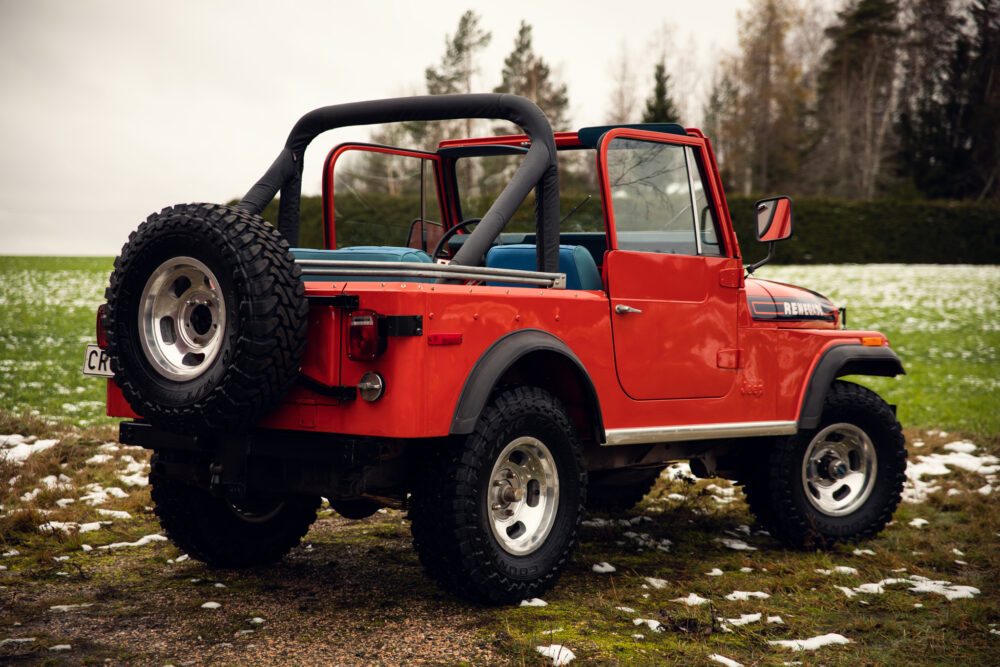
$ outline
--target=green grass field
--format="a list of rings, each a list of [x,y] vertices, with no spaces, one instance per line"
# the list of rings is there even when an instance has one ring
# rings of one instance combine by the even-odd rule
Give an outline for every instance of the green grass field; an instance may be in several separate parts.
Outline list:
[[[964,430],[979,435],[1000,435],[1000,266],[887,265],[844,265],[840,266],[766,266],[757,273],[759,277],[797,284],[824,293],[838,304],[848,306],[848,324],[853,328],[870,328],[884,332],[905,364],[908,374],[894,379],[866,378],[862,381],[898,406],[900,419],[905,426]],[[94,341],[95,313],[112,267],[112,259],[0,257],[0,371],[5,379],[0,388],[0,406],[15,414],[35,412],[46,419],[86,425],[108,422],[103,415],[103,380],[81,376],[84,345]]]
[[[577,665],[744,664],[996,665],[1000,649],[1000,519],[995,508],[1000,486],[1000,266],[867,266],[763,267],[760,277],[808,286],[847,306],[850,326],[886,332],[909,372],[899,379],[862,379],[899,407],[909,449],[908,483],[892,523],[876,539],[814,552],[790,551],[756,527],[738,488],[724,480],[692,480],[681,467],[667,470],[641,504],[621,517],[589,516],[569,567],[541,606],[482,608],[442,594],[424,574],[412,546],[406,513],[390,509],[363,520],[348,522],[326,505],[302,544],[274,566],[245,571],[210,570],[162,538],[146,483],[149,452],[116,444],[114,421],[103,416],[104,381],[80,375],[84,346],[94,338],[94,314],[112,265],[109,259],[0,258],[0,624],[0,664],[415,664],[554,664],[539,651],[571,650]],[[831,635],[843,642],[800,652],[779,643]],[[38,449],[19,461],[7,453]]]

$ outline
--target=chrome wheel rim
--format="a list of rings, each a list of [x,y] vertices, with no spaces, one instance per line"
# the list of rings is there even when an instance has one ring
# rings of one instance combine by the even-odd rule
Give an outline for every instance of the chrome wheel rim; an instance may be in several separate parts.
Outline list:
[[[806,450],[802,466],[802,480],[806,497],[814,508],[829,516],[842,516],[852,513],[865,503],[874,488],[877,470],[877,457],[871,440],[863,430],[853,424],[837,423],[826,427],[815,435]]]
[[[554,458],[544,443],[534,437],[520,437],[508,444],[498,457],[491,472],[486,497],[488,518],[493,535],[504,550],[514,555],[522,556],[532,553],[544,543],[554,524],[559,498],[559,482]]]
[[[225,303],[218,280],[210,268],[195,258],[183,256],[169,259],[154,270],[148,279],[140,299],[139,318],[140,339],[146,357],[157,372],[170,379],[180,381],[192,380],[203,374],[211,365],[221,350],[225,334],[226,316]]]

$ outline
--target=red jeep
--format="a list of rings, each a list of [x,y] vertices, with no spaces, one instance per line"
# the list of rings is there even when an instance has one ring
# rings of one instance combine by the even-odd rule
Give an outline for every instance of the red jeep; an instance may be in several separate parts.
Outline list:
[[[813,291],[751,278],[742,260],[710,143],[698,130],[667,124],[588,128],[554,135],[544,114],[529,101],[511,95],[460,95],[395,99],[322,107],[299,119],[275,163],[237,206],[181,204],[152,215],[130,236],[115,264],[99,319],[99,356],[109,357],[108,414],[121,417],[121,441],[153,449],[150,478],[157,516],[177,546],[213,566],[238,567],[277,561],[298,542],[314,520],[322,496],[345,518],[362,518],[385,506],[409,509],[415,547],[428,573],[450,591],[480,601],[506,604],[537,595],[552,586],[570,558],[585,510],[619,511],[639,501],[669,462],[688,459],[695,474],[740,481],[760,523],[790,546],[817,546],[873,536],[885,526],[900,498],[907,453],[894,409],[871,391],[837,378],[858,374],[894,376],[905,371],[882,334],[844,329],[834,304]],[[339,145],[325,161],[322,249],[297,249],[303,151],[316,135],[341,126],[467,118],[506,119],[522,127],[524,135],[441,142],[436,153],[358,143]],[[792,202],[780,196],[756,203],[757,238],[771,243],[792,234]],[[277,230],[258,216],[280,189]],[[533,191],[534,224],[523,221]]]

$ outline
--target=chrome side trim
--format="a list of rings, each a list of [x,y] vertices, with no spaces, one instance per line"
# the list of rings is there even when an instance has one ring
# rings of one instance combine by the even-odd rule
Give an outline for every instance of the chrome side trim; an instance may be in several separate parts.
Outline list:
[[[798,431],[797,421],[762,421],[752,422],[709,424],[697,424],[674,426],[616,429],[607,429],[605,446],[644,444],[742,437],[752,437],[774,435],[792,435]]]
[[[446,278],[462,280],[486,280],[565,289],[567,276],[563,273],[551,273],[489,267],[478,267],[417,262],[377,262],[344,260],[296,259],[304,275],[413,277]]]

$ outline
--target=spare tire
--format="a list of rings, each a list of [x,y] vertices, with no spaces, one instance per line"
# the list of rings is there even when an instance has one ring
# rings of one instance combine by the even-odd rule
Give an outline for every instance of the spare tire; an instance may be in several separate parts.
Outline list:
[[[106,293],[105,327],[114,380],[134,411],[158,427],[175,431],[218,431],[245,428],[265,416],[285,394],[297,377],[305,345],[308,308],[300,271],[283,237],[263,219],[238,208],[212,204],[187,204],[170,207],[149,216],[129,238],[116,262]]]

